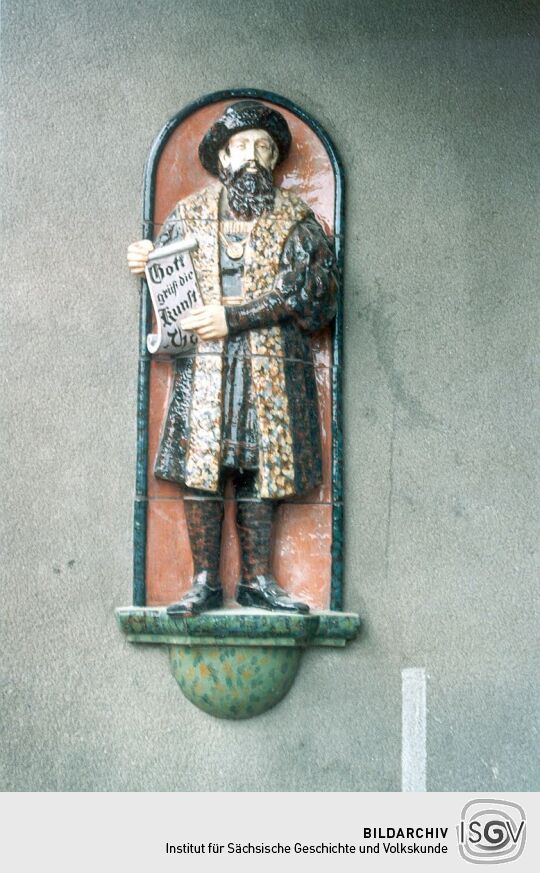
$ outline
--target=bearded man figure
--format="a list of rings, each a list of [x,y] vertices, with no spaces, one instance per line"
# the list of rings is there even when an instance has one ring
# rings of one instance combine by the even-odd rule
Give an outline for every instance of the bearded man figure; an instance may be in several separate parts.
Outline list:
[[[206,170],[220,181],[177,203],[154,244],[158,247],[190,235],[199,242],[192,256],[205,307],[181,320],[182,328],[198,334],[196,354],[176,358],[174,382],[155,465],[155,476],[185,486],[184,505],[194,564],[193,586],[182,599],[166,608],[169,615],[190,616],[223,605],[223,595],[219,572],[225,482],[233,479],[243,569],[236,597],[240,605],[307,614],[308,605],[292,599],[278,584],[270,572],[272,523],[279,500],[304,493],[322,482],[319,414],[310,335],[329,324],[335,313],[337,273],[332,246],[309,207],[293,193],[273,186],[273,170],[288,154],[292,139],[286,120],[277,110],[257,101],[245,100],[231,104],[205,135],[199,147],[199,158]],[[145,239],[128,247],[128,266],[134,275],[142,274],[153,244]]]

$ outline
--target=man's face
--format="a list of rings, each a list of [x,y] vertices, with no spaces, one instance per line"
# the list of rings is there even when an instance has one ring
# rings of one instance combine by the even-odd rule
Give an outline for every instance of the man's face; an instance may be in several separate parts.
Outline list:
[[[254,129],[239,132],[230,137],[225,147],[219,153],[220,162],[219,177],[227,189],[228,204],[234,215],[243,220],[249,221],[272,209],[275,195],[272,172],[278,160],[278,150],[272,139],[264,130]]]
[[[247,173],[257,173],[257,164],[267,170],[272,171],[277,163],[278,151],[272,139],[266,131],[258,129],[237,132],[228,141],[226,147],[219,152],[219,156],[222,166],[231,173],[235,173],[241,168],[245,166]]]

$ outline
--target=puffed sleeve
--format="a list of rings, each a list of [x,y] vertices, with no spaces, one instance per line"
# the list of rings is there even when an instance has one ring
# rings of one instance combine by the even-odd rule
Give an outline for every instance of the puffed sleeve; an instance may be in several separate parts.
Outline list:
[[[294,226],[286,240],[281,257],[279,271],[272,290],[256,299],[239,305],[224,306],[230,334],[245,330],[270,326],[286,319],[294,319],[303,330],[311,333],[323,328],[333,319],[336,310],[337,268],[332,246],[322,228],[313,216],[309,216]]]

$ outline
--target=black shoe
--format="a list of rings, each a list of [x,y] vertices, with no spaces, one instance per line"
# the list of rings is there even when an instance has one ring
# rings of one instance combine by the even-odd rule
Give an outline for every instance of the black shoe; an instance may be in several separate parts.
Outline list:
[[[178,617],[182,616],[187,617],[194,616],[202,612],[221,607],[223,604],[223,592],[221,587],[217,588],[212,588],[202,581],[196,581],[188,592],[178,601],[168,606],[166,610],[167,615]]]
[[[309,606],[299,601],[295,601],[280,587],[272,576],[266,575],[260,575],[255,577],[253,581],[247,584],[239,584],[236,596],[237,602],[243,606],[255,607],[272,610],[279,610],[296,613],[309,614]]]

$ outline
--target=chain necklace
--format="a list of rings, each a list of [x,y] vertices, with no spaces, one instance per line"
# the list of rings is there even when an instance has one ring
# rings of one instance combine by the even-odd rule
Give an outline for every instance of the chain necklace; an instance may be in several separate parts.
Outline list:
[[[222,222],[222,230],[219,234],[221,241],[225,248],[227,255],[233,260],[239,260],[243,257],[247,241],[254,222],[226,220]],[[231,240],[227,239],[227,235],[243,235],[245,239],[239,240]]]

